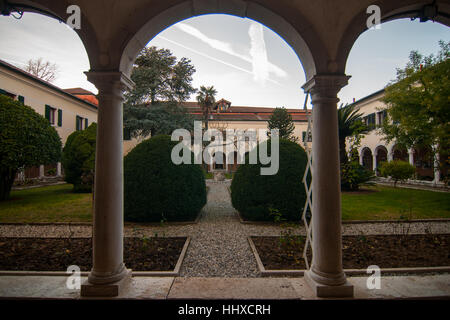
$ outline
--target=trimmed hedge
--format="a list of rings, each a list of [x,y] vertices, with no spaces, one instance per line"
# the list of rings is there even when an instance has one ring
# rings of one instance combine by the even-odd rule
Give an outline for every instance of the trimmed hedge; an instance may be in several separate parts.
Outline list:
[[[125,221],[144,222],[177,221],[193,221],[206,202],[206,188],[204,175],[200,165],[188,164],[174,165],[171,159],[171,151],[178,142],[172,141],[169,135],[157,135],[137,145],[124,159],[124,211]]]
[[[67,139],[63,151],[62,163],[64,170],[65,181],[74,185],[74,192],[87,193],[92,192],[94,179],[95,158],[96,146],[96,140],[97,124],[93,123],[85,130],[74,131]]]
[[[306,201],[306,192],[302,181],[307,163],[307,155],[303,148],[298,144],[284,139],[280,139],[280,145],[279,154],[280,160],[278,173],[272,176],[260,174],[261,164],[248,164],[250,155],[246,155],[246,164],[240,165],[232,180],[231,189],[232,204],[240,213],[244,219],[254,221],[275,221],[273,213],[277,212],[281,215],[281,219],[288,221],[300,221],[302,212]],[[262,143],[251,152],[257,152],[258,148],[267,144],[268,151],[270,155],[270,140]]]

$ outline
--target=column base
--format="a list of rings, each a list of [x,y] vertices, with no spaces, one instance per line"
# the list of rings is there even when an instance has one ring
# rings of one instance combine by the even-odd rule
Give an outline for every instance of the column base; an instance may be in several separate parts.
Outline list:
[[[304,278],[306,282],[317,297],[326,298],[337,298],[354,297],[354,288],[346,279],[344,284],[338,285],[328,285],[322,284],[314,280],[311,276],[309,270],[304,273]]]
[[[126,269],[125,275],[118,281],[107,284],[94,284],[86,280],[81,286],[81,297],[116,297],[126,288],[127,288],[131,281],[132,274],[131,269]]]

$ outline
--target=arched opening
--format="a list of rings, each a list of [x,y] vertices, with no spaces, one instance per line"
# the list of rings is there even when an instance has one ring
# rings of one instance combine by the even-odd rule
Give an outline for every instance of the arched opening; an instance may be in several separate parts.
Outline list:
[[[243,1],[223,2],[212,4],[207,4],[201,1],[197,2],[185,1],[177,5],[160,13],[150,19],[144,20],[142,25],[136,34],[132,35],[128,41],[120,60],[120,70],[129,76],[134,61],[141,49],[152,39],[163,30],[183,20],[202,15],[211,14],[225,14],[232,15],[236,17],[252,19],[266,26],[278,34],[289,44],[297,55],[303,66],[306,75],[306,79],[310,79],[316,72],[316,65],[314,57],[311,50],[311,45],[308,45],[305,39],[312,40],[314,35],[313,31],[300,35],[298,31],[293,26],[280,16],[273,12],[253,2],[247,3]],[[299,21],[307,25],[307,19],[303,17],[299,17]],[[322,46],[318,42],[315,47]]]
[[[371,150],[369,148],[365,147],[366,148],[363,148],[361,152],[362,166],[366,168],[367,170],[372,171],[373,169],[373,158]]]
[[[434,177],[434,161],[432,152],[431,147],[423,147],[414,149],[414,164],[416,168],[416,173],[419,180],[433,181]]]
[[[398,145],[394,145],[394,146],[392,149],[392,156],[393,160],[399,160],[407,162],[409,161],[409,156],[408,152],[406,148],[403,148]]]
[[[387,162],[388,160],[388,152],[385,146],[378,146],[376,150],[375,149],[376,155],[376,174],[379,175],[380,173],[380,168],[383,162]]]

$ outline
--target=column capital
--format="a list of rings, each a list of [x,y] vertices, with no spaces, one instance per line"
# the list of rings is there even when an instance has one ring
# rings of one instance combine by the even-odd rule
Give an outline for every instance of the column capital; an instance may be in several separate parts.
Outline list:
[[[86,74],[88,81],[92,83],[96,86],[99,91],[99,94],[107,94],[114,93],[114,91],[118,90],[121,92],[127,89],[132,89],[134,86],[134,82],[128,77],[123,73],[119,71],[89,71],[84,73]]]
[[[305,92],[310,92],[314,95],[315,94],[319,94],[325,96],[335,96],[343,87],[347,85],[349,80],[351,76],[348,76],[344,74],[318,74],[306,82],[302,87]]]

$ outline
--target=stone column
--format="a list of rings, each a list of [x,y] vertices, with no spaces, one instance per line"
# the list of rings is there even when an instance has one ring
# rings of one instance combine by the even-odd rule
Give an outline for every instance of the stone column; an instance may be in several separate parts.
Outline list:
[[[313,257],[311,267],[305,274],[305,279],[318,297],[344,297],[353,296],[353,286],[348,283],[342,267],[341,205],[340,176],[337,107],[338,99],[337,94],[341,88],[347,84],[349,77],[344,75],[317,75],[303,86],[304,90],[311,92],[313,108],[313,132],[312,159],[313,163],[312,182],[313,206],[312,215],[312,234],[313,242],[312,247]]]
[[[434,178],[433,183],[436,184],[440,182],[440,155],[436,152],[433,165],[434,167]],[[436,150],[437,150],[437,146],[434,146],[433,149]]]
[[[44,178],[45,176],[45,169],[44,165],[40,165],[39,168],[39,178]]]
[[[56,171],[56,175],[57,177],[61,177],[62,175],[61,162],[58,162],[57,164]]]
[[[410,165],[415,166],[414,159],[414,151],[413,149],[409,149],[408,151],[409,161]]]
[[[98,111],[94,195],[93,230],[93,267],[86,282],[81,287],[81,296],[117,296],[121,288],[128,282],[130,275],[123,262],[123,93],[126,86],[131,86],[132,82],[120,72],[86,72],[88,79],[98,88],[99,92],[97,96],[99,103]]]
[[[377,165],[378,167],[377,160],[377,151],[375,151],[375,153],[373,155],[373,169],[375,176],[379,175],[377,173]]]

